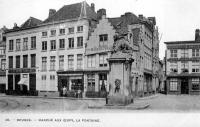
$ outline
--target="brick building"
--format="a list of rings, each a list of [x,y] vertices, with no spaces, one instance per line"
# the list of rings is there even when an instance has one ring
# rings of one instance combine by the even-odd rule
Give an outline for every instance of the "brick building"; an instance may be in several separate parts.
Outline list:
[[[187,41],[177,41],[165,42],[166,46],[167,46],[166,55],[166,74],[167,82],[166,86],[167,88],[166,90],[167,94],[199,94],[200,88],[200,61],[200,30],[196,28],[195,35],[195,40]]]

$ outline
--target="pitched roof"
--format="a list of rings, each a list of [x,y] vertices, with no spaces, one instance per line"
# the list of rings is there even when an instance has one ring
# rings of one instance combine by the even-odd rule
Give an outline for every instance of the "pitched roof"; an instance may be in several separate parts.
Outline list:
[[[128,31],[128,25],[136,24],[140,22],[139,18],[134,14],[129,12],[128,13],[124,13],[126,14],[121,16],[122,17],[112,18],[108,18],[109,22],[111,22],[111,23],[116,30],[116,32],[118,32],[120,34],[126,34]]]
[[[43,23],[47,23],[55,21],[59,21],[64,20],[74,19],[82,17],[84,17],[92,19],[96,19],[97,16],[95,11],[93,11],[89,5],[85,2],[80,2],[82,3],[77,3],[69,5],[66,5],[64,6],[60,9],[53,15],[52,16],[47,18]]]
[[[23,23],[20,28],[27,28],[31,27],[36,26],[42,23],[42,21],[36,18],[32,17],[31,17]]]

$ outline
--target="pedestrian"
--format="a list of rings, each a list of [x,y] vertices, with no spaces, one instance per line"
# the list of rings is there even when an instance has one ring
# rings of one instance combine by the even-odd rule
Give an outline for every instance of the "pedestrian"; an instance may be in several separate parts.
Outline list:
[[[66,96],[66,92],[67,90],[65,86],[63,88],[63,96]]]

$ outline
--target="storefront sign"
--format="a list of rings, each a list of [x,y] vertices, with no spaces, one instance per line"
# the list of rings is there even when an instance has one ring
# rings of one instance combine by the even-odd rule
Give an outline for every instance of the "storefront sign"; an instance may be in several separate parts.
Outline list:
[[[10,69],[9,68],[8,73],[27,73],[36,72],[36,69],[29,69],[31,68],[23,69],[25,68],[21,69],[22,68],[18,69]]]

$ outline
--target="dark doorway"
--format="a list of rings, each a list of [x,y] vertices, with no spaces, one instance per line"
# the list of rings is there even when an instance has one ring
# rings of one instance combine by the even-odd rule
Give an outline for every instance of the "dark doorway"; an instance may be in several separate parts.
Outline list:
[[[13,75],[8,75],[8,90],[13,90]]]
[[[189,94],[189,90],[188,79],[186,78],[182,78],[181,81],[181,94]]]
[[[30,74],[29,76],[30,80],[29,78],[30,84],[30,91],[36,91],[36,74]]]
[[[15,89],[16,91],[20,91],[20,85],[19,87],[18,83],[20,80],[20,74],[16,74],[18,75],[15,75]]]

